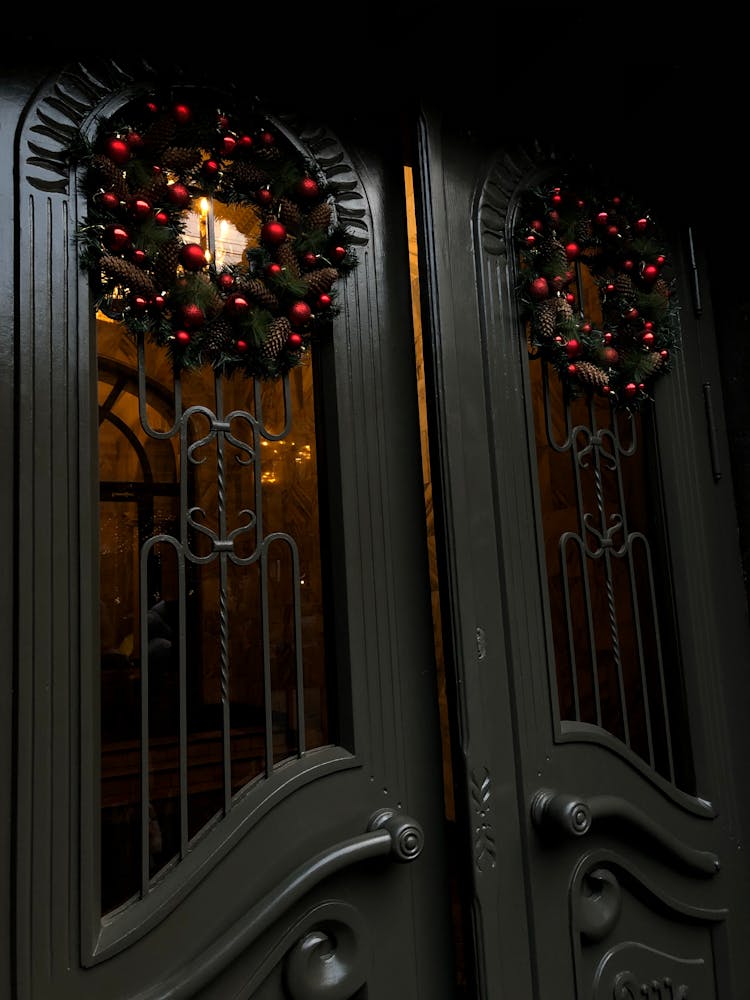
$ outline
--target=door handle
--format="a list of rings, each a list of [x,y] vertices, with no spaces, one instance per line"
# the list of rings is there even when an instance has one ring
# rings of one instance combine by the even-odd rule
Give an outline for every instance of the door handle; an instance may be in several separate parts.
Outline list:
[[[606,823],[610,829],[630,828],[647,837],[655,843],[675,861],[697,873],[708,876],[716,875],[720,869],[720,861],[716,853],[694,849],[650,818],[647,814],[623,798],[611,795],[594,796],[586,799],[548,789],[540,789],[533,795],[530,812],[533,825],[542,836],[554,840],[579,837],[588,833],[594,824]]]

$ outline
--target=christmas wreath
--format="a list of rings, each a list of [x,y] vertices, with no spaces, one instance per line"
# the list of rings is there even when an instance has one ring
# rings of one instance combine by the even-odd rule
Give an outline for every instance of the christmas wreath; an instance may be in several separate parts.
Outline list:
[[[570,399],[595,392],[606,396],[617,409],[637,410],[650,397],[651,384],[669,371],[678,336],[678,311],[667,249],[651,216],[621,194],[604,200],[578,192],[566,182],[527,192],[521,203],[516,235],[520,261],[519,296],[534,357],[542,358],[558,373]],[[599,296],[585,297],[583,267],[588,269]]]
[[[201,106],[174,99],[164,102],[149,99],[103,126],[92,143],[82,143],[76,155],[83,165],[88,212],[77,232],[81,265],[90,274],[98,308],[136,338],[146,337],[169,350],[176,371],[209,365],[227,375],[238,371],[248,377],[278,378],[303,361],[316,333],[337,313],[335,283],[356,265],[349,232],[336,221],[335,203],[323,176],[257,111],[241,121],[211,103]],[[240,258],[220,265],[210,252],[209,237],[198,239],[187,231],[192,208],[202,197],[252,213],[251,223],[242,228],[252,234]]]

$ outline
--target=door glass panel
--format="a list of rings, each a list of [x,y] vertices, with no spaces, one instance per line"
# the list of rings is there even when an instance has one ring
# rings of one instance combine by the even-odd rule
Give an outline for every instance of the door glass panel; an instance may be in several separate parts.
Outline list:
[[[565,732],[574,734],[579,723],[605,730],[667,780],[692,793],[696,792],[682,687],[680,658],[668,549],[668,528],[660,486],[658,443],[652,404],[630,410],[613,406],[605,388],[572,395],[554,369],[538,351],[528,323],[529,367],[552,643],[559,716]],[[588,268],[578,264],[566,292],[595,329],[604,329],[598,282]]]
[[[217,376],[209,366],[175,376],[166,349],[135,341],[120,324],[100,312],[97,317],[99,403],[102,834],[102,906],[104,913],[145,891],[153,878],[180,859],[196,836],[231,810],[236,795],[284,761],[335,740],[328,708],[332,669],[325,648],[313,365],[304,362],[276,382]],[[224,236],[239,240],[246,224],[223,205]],[[192,221],[198,233],[207,220],[198,202]]]

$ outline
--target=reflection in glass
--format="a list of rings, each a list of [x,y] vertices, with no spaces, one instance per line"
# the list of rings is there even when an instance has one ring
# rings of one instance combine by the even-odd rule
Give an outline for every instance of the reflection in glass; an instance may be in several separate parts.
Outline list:
[[[257,384],[240,377],[215,379],[213,371],[193,371],[175,382],[167,352],[147,344],[139,348],[121,326],[100,314],[97,318],[99,429],[102,809],[102,908],[105,913],[147,890],[154,877],[181,859],[193,839],[228,812],[239,793],[284,761],[334,740],[328,713],[329,665],[325,654],[313,371],[309,362],[294,369],[284,381]],[[226,219],[212,252],[236,255],[243,221]],[[200,225],[199,209],[190,223]]]

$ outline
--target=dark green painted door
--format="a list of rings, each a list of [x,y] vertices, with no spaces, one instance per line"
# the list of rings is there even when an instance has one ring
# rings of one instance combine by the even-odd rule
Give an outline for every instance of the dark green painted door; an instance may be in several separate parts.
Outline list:
[[[226,64],[206,73],[170,66],[160,74],[137,58],[119,64],[77,63],[15,87],[2,133],[17,170],[15,424],[17,431],[17,721],[14,883],[15,996],[33,1000],[159,1000],[163,998],[447,998],[454,994],[441,767],[400,137],[377,126],[282,115],[263,105],[268,127],[329,186],[341,221],[351,231],[358,264],[342,285],[339,313],[316,346],[304,381],[290,381],[291,429],[262,423],[259,399],[237,378],[220,387],[179,378],[183,396],[154,369],[141,379],[144,361],[119,329],[116,304],[95,317],[89,279],[79,266],[80,233],[92,208],[70,151],[112,119],[155,100],[179,101],[179,118],[228,76]],[[281,451],[285,441],[296,457],[261,465],[250,501],[233,483],[262,452]],[[220,110],[257,111],[256,101],[232,80],[215,100]],[[256,556],[236,540],[253,529],[263,573],[255,591],[239,582]],[[281,475],[297,477],[286,493],[291,522],[275,523],[273,491]],[[320,540],[317,561],[298,566],[289,554],[312,529]],[[311,495],[301,468],[314,450],[319,489]],[[315,688],[301,678],[308,655],[322,665]],[[159,675],[155,649],[175,648],[180,652]],[[324,612],[299,591],[315,577]],[[326,653],[305,646],[310,620]],[[111,267],[132,283],[134,258]],[[192,551],[187,540],[196,529],[210,547]],[[291,588],[276,619],[279,578]],[[208,643],[216,650],[211,672],[200,665]],[[211,565],[222,569],[206,583],[198,571]],[[237,593],[255,593],[256,604],[237,604]],[[225,217],[241,230],[244,223],[224,205]],[[120,630],[123,606],[130,607],[129,628]],[[203,421],[197,445],[191,420]]]
[[[736,715],[731,678],[748,656],[747,620],[725,443],[720,432],[721,403],[707,277],[687,205],[626,157],[577,151],[573,137],[561,148],[504,142],[502,113],[466,124],[459,110],[425,115],[420,146],[428,305],[426,340],[434,404],[433,468],[445,515],[442,545],[450,654],[457,666],[455,702],[462,729],[458,774],[466,809],[473,933],[480,997],[593,998],[739,997],[747,986],[748,868],[742,849],[743,790],[735,754],[745,743]],[[592,405],[564,403],[554,366],[530,355],[518,289],[523,287],[516,241],[523,191],[567,191],[568,177],[592,180],[604,205],[623,190],[645,198],[649,215],[665,221],[680,310],[680,346],[671,373],[653,387],[654,402],[612,424],[608,397],[595,390]],[[579,305],[583,279],[564,262],[560,295],[549,299],[555,309]],[[601,324],[602,351],[611,342]],[[524,233],[536,240],[531,218]]]

